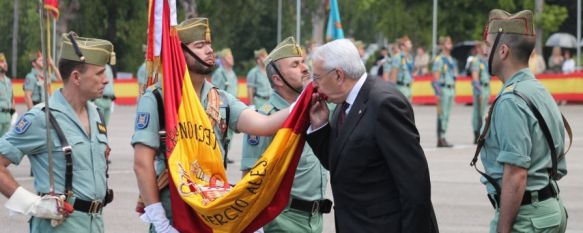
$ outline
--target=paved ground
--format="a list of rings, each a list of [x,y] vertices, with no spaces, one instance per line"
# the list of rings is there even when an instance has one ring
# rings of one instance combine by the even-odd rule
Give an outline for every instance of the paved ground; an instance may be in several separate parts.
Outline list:
[[[451,149],[436,149],[435,108],[431,106],[415,106],[415,111],[417,126],[421,134],[421,142],[427,157],[431,174],[432,188],[432,197],[441,231],[446,233],[479,232],[487,232],[488,223],[494,213],[485,195],[485,189],[479,182],[479,175],[468,165],[475,148],[471,143],[472,137],[470,121],[471,107],[458,105],[453,109],[449,136],[449,140],[457,146]],[[138,194],[137,183],[132,169],[133,152],[129,142],[133,131],[134,107],[120,106],[115,108],[109,128],[112,156],[110,185],[115,191],[115,201],[104,210],[106,232],[146,232],[147,225],[140,221],[134,210],[135,201]],[[560,183],[563,198],[569,212],[569,223],[567,233],[583,233],[583,183],[581,179],[583,173],[583,137],[579,132],[583,132],[583,124],[580,120],[583,115],[583,105],[569,105],[560,107],[570,121],[574,132],[574,145],[567,157],[569,173]],[[20,216],[9,216],[5,208],[0,207],[0,232],[27,232],[27,218]],[[239,179],[240,174],[238,170],[241,150],[242,136],[238,135],[233,141],[231,156],[237,163],[230,166],[228,173],[232,182]],[[29,176],[29,161],[25,159],[19,167],[11,166],[10,168],[17,180],[29,190],[33,190],[32,180]],[[325,232],[334,232],[333,214],[325,215]],[[0,205],[4,206],[5,198],[0,197]],[[19,106],[18,111],[22,112],[23,107]]]

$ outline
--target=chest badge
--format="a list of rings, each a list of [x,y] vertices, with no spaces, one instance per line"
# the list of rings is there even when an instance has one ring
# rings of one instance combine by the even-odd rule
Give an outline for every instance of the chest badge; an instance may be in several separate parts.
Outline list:
[[[97,127],[97,128],[100,134],[105,134],[106,136],[107,132],[107,129],[105,125],[99,122],[96,123]]]

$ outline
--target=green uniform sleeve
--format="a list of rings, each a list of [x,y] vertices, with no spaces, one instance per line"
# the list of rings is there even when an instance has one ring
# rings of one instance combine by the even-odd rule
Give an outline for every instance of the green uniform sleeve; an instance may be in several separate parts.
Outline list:
[[[33,91],[36,85],[36,79],[34,74],[30,73],[28,74],[27,74],[25,78],[25,82],[23,87],[25,91]]]
[[[29,155],[37,153],[44,148],[46,141],[46,125],[39,113],[38,115],[39,109],[33,109],[25,114],[19,119],[14,127],[0,139],[0,154],[9,160],[14,164],[18,165],[24,156],[24,155],[29,154]]]
[[[237,125],[240,115],[244,110],[248,108],[248,106],[246,105],[238,99],[226,91],[220,90],[227,100],[229,105],[229,111],[230,113],[229,118],[229,122],[228,124],[230,129],[236,132],[240,132],[237,129]]]
[[[134,126],[134,134],[132,137],[131,145],[133,146],[138,143],[148,146],[152,148],[158,149],[160,145],[159,128],[159,121],[156,98],[152,92],[153,91],[147,91],[140,99],[137,107],[137,111]]]
[[[254,89],[257,85],[256,84],[257,75],[258,76],[255,68],[251,70],[250,70],[247,75],[247,86],[250,87],[254,87]]]
[[[532,144],[529,127],[531,123],[530,117],[530,111],[524,103],[519,103],[520,100],[511,97],[499,100],[496,106],[493,117],[494,117],[493,127],[496,134],[496,139],[500,146],[500,153],[497,158],[498,162],[512,165],[528,169],[531,163],[530,152]]]

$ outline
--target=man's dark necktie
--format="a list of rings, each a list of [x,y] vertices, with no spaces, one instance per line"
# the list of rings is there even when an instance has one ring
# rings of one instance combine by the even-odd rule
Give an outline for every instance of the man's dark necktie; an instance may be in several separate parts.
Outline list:
[[[343,102],[337,121],[337,126],[338,130],[342,127],[345,121],[346,117],[346,110],[349,108],[350,104],[346,102]]]

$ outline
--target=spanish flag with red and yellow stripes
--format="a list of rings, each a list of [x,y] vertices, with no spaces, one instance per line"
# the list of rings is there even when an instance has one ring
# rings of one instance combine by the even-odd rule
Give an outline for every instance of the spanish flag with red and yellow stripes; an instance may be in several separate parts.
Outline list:
[[[311,85],[307,88],[297,102],[296,106],[281,128],[277,132],[272,143],[246,176],[232,188],[229,184],[225,171],[219,142],[209,119],[191,83],[180,42],[172,20],[173,6],[166,0],[154,0],[151,4],[162,4],[161,42],[160,57],[162,68],[164,103],[167,137],[167,159],[171,180],[170,184],[173,221],[174,227],[181,232],[253,232],[274,219],[287,205],[297,165],[305,143],[304,135],[309,123],[309,113],[310,99],[313,89]],[[150,17],[151,21],[157,17]]]

